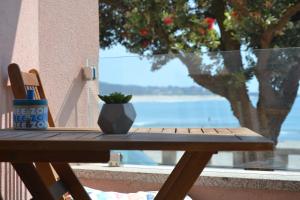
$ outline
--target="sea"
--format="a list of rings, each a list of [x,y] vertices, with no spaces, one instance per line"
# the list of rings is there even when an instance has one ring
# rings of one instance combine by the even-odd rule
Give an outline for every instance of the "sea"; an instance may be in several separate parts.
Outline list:
[[[133,104],[137,114],[137,116],[133,126],[136,127],[240,127],[239,122],[233,114],[229,103],[225,98],[217,97],[206,97],[192,98],[174,97],[170,96],[166,97],[161,97],[140,98],[133,98]],[[290,140],[294,141],[296,140],[300,140],[300,97],[297,97],[290,112],[282,125],[280,134],[278,140],[280,142]],[[251,99],[254,105],[256,104],[257,96],[250,96]]]
[[[164,96],[134,96],[132,102],[136,111],[137,116],[132,127],[205,127],[238,127],[240,126],[238,121],[232,113],[229,102],[224,98],[216,96]],[[282,125],[280,134],[278,140],[278,144],[288,144],[288,147],[291,147],[290,142],[294,144],[299,144],[300,140],[300,97],[297,97],[290,112]],[[123,159],[122,164],[147,165],[159,165],[162,153],[160,152],[134,151],[114,151],[122,154]],[[299,170],[300,157],[292,157],[289,162],[290,163],[288,168]],[[233,159],[231,156],[227,157],[222,154],[221,156],[217,158],[219,164],[212,163],[213,166],[226,166],[223,164]],[[254,106],[257,100],[257,96],[250,96],[251,100]]]

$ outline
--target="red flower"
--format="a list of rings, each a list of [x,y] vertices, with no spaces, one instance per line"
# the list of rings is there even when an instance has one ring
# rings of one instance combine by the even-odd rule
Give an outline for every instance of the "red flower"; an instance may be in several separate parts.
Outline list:
[[[231,14],[231,16],[235,18],[238,17],[238,13],[236,11],[232,11]]]
[[[143,28],[139,30],[139,34],[142,36],[146,36],[150,33],[149,32],[146,28]]]
[[[163,19],[163,23],[166,25],[169,25],[173,24],[173,18],[169,16],[168,16]]]
[[[206,30],[202,28],[199,28],[198,31],[201,35],[205,35],[206,34]]]
[[[208,29],[210,30],[214,28],[213,27],[215,20],[214,18],[207,17],[206,19],[205,17],[205,21],[208,25]]]

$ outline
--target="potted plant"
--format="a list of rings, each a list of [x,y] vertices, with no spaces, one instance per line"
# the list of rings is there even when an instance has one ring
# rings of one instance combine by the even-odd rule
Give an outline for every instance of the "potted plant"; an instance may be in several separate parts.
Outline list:
[[[98,122],[98,124],[104,133],[109,134],[127,134],[132,125],[136,117],[136,113],[134,108],[132,104],[128,102],[132,99],[132,95],[125,95],[121,93],[117,92],[115,92],[108,95],[98,95],[101,100],[105,102],[105,103],[102,107],[99,117]]]

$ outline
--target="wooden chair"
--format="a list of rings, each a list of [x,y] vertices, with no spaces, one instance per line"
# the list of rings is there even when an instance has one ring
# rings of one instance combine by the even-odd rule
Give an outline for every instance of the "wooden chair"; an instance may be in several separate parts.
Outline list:
[[[12,163],[14,168],[32,195],[34,200],[47,199],[64,199],[63,196],[67,191],[72,195],[75,200],[90,200],[89,196],[81,185],[68,163]],[[40,77],[37,70],[33,69],[28,72],[30,73],[22,72],[17,64],[10,64],[8,67],[8,72],[14,97],[17,99],[25,99],[27,89],[31,89],[35,91],[34,99],[46,99],[46,97],[41,81]],[[55,126],[53,118],[51,114],[50,109],[48,109],[48,123],[50,128]],[[30,182],[34,180],[41,183],[41,188],[30,188]],[[109,152],[105,152],[101,155],[103,158],[103,162],[106,162],[108,157]],[[68,190],[64,189],[68,187]]]

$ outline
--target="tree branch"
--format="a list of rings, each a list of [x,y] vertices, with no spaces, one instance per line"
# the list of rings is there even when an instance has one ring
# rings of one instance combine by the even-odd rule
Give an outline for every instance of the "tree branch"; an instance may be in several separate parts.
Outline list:
[[[229,52],[222,52],[222,55],[224,59],[224,68],[226,68],[230,74],[231,73],[232,73],[240,71],[243,69],[242,63],[241,56],[239,51],[241,46],[240,41],[232,37],[233,34],[231,30],[226,30],[224,23],[225,19],[226,19],[225,15],[226,9],[226,4],[225,0],[222,1],[218,0],[213,0],[212,3],[211,9],[212,13],[216,19],[219,26],[220,31],[221,35],[220,42],[221,40],[221,48],[219,48],[223,51],[231,51]],[[233,53],[232,50],[237,50]]]
[[[232,37],[232,31],[226,29],[224,25],[224,22],[226,18],[225,15],[226,5],[225,1],[215,0],[211,2],[213,3],[212,4],[211,9],[212,13],[216,19],[220,29],[221,35],[221,50],[227,51],[230,50],[239,50],[240,48],[240,41],[237,40]]]
[[[261,40],[261,48],[268,48],[271,42],[275,35],[279,33],[283,29],[290,19],[293,16],[298,12],[300,11],[300,1],[292,6],[289,7],[278,21],[277,23],[273,25],[266,29],[262,35]]]
[[[241,83],[237,83],[234,79],[234,77],[232,73],[226,74],[212,75],[208,72],[201,70],[200,66],[201,64],[201,59],[199,56],[191,55],[187,55],[187,56],[179,54],[178,57],[185,65],[189,72],[190,77],[198,84],[216,94],[226,98],[230,103],[233,113],[239,121],[241,125],[252,129],[253,130],[259,130],[257,125],[256,118],[256,109],[254,108],[248,95],[248,91],[245,82]]]
[[[279,20],[277,24],[275,24],[272,28],[271,26],[271,31],[273,31],[276,35],[276,32],[282,30],[292,16],[294,16],[299,10],[300,12],[300,2],[298,2],[298,3],[288,8],[281,18]]]
[[[239,15],[240,16],[244,16],[249,13],[248,9],[247,8],[247,1],[245,0],[230,0],[229,2],[231,3],[235,10]]]

